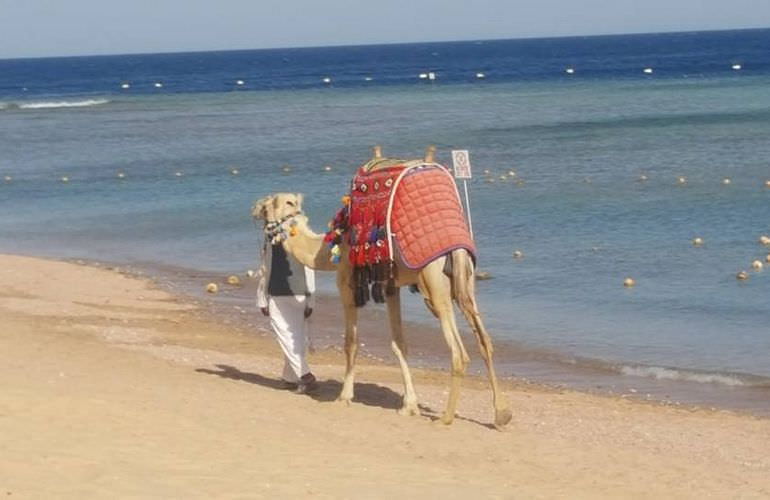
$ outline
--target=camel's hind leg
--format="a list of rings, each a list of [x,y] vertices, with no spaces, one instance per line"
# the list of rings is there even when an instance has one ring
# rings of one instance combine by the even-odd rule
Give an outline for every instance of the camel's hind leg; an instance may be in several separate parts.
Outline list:
[[[346,369],[342,387],[339,395],[337,401],[347,404],[350,404],[354,396],[355,362],[358,348],[357,329],[357,309],[354,302],[353,291],[349,283],[349,272],[340,269],[337,276],[337,284],[344,310],[345,326],[345,344],[344,348],[346,356]]]
[[[415,392],[409,368],[406,359],[407,350],[404,338],[401,318],[400,289],[397,288],[394,294],[386,296],[392,340],[391,345],[392,349],[398,360],[401,369],[404,388],[403,404],[398,412],[403,415],[419,415],[416,392]]]
[[[493,394],[493,403],[495,411],[495,426],[501,428],[510,422],[512,415],[509,405],[499,388],[492,357],[493,353],[493,347],[491,338],[485,328],[475,300],[475,285],[473,271],[473,265],[467,252],[463,250],[453,252],[453,290],[458,306],[463,312],[477,339],[480,351],[486,365]]]
[[[441,420],[444,424],[451,424],[455,416],[458,400],[461,381],[464,376],[469,360],[458,331],[455,319],[451,295],[451,285],[449,280],[443,272],[444,259],[438,259],[424,268],[419,275],[420,285],[432,307],[439,319],[442,331],[451,352],[452,364],[450,389],[446,408]]]

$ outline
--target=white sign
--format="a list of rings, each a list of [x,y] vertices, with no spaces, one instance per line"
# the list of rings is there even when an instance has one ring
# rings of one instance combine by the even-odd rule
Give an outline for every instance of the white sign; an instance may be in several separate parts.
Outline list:
[[[469,154],[467,150],[453,150],[452,155],[453,165],[455,178],[462,179],[472,179],[471,166],[469,158]]]

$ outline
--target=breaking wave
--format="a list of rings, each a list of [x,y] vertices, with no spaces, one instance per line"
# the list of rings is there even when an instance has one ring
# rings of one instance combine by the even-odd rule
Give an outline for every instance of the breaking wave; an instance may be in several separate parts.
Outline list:
[[[79,100],[44,101],[31,102],[9,103],[0,103],[0,110],[21,109],[28,109],[33,110],[48,109],[71,108],[89,107],[102,105],[110,103],[111,101],[107,99],[83,99]]]
[[[724,385],[734,387],[752,386],[763,385],[759,380],[755,381],[751,380],[747,377],[733,374],[724,374],[693,371],[662,367],[652,366],[630,366],[626,365],[619,368],[622,375],[651,378],[659,380],[670,380]]]

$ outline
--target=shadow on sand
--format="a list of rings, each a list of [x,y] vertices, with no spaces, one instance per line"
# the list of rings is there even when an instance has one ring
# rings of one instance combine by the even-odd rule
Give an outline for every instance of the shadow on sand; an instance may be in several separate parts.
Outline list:
[[[354,402],[386,409],[398,409],[401,405],[401,395],[386,387],[370,383],[356,383]],[[214,375],[229,379],[242,381],[277,390],[287,390],[282,380],[268,377],[254,373],[244,372],[232,366],[221,364],[215,365],[218,370],[199,368],[196,372]],[[341,381],[333,380],[318,380],[319,388],[307,395],[318,402],[328,402],[335,401],[342,387]]]
[[[400,408],[402,404],[402,396],[389,388],[371,383],[356,382],[354,402],[374,407],[395,410]],[[281,379],[268,377],[255,373],[244,372],[235,367],[223,364],[215,365],[218,370],[199,368],[195,370],[197,372],[250,383],[276,390],[288,390],[284,383]],[[336,400],[342,386],[341,382],[334,380],[318,380],[318,389],[306,395],[319,402],[332,402]],[[422,416],[434,421],[439,420],[439,414],[431,408],[421,404],[419,408]],[[493,425],[480,422],[474,419],[464,417],[457,415],[456,419],[473,423],[489,429],[496,429]]]

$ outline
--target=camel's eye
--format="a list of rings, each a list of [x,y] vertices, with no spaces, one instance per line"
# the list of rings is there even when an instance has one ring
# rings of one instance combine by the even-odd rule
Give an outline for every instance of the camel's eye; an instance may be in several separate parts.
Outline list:
[[[296,205],[295,203],[291,201],[287,201],[286,203],[290,206],[295,207]]]

